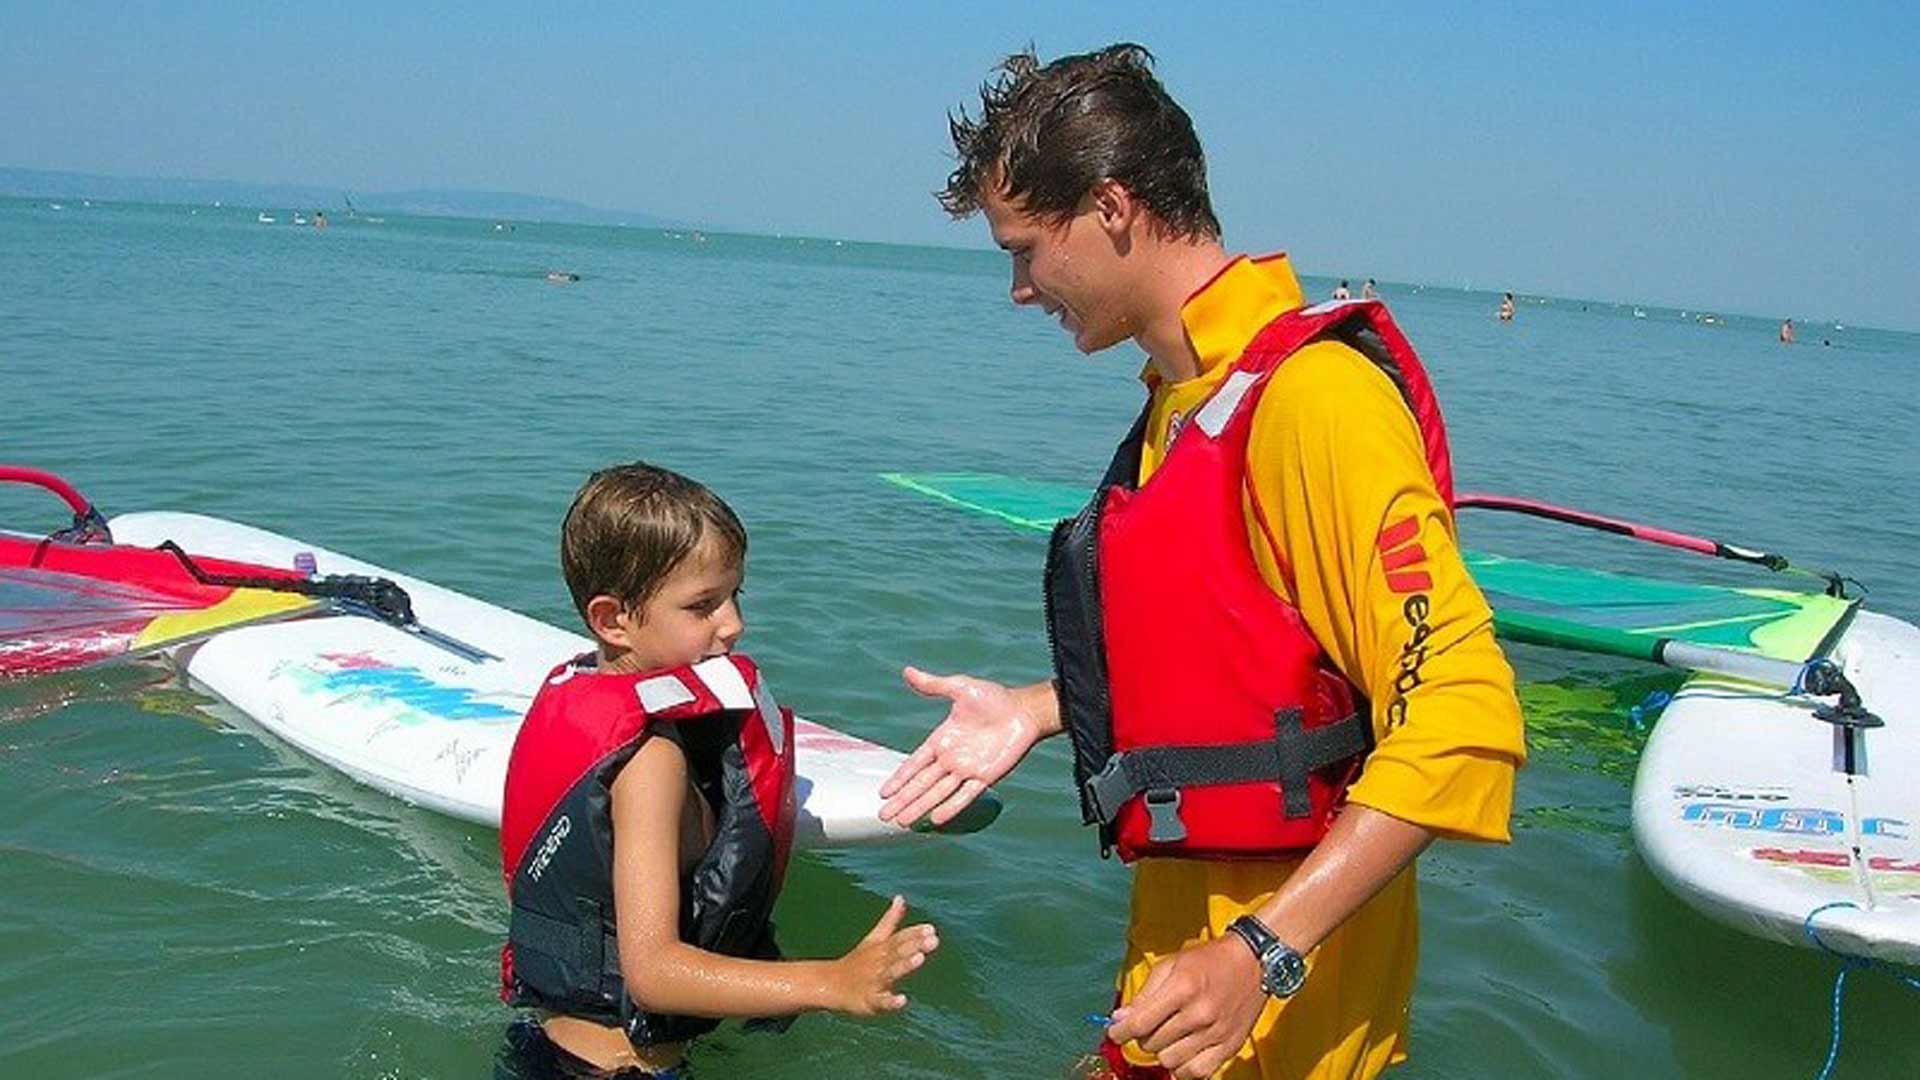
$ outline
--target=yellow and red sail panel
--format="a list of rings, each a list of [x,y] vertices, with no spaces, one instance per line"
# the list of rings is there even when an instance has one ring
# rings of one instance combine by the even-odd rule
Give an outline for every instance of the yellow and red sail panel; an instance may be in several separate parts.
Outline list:
[[[93,542],[83,544],[0,533],[0,680],[28,677],[185,644],[243,625],[292,617],[314,611],[324,602],[296,593],[204,583],[179,557],[170,551]],[[216,559],[195,559],[203,574],[293,580],[304,578],[299,572]]]

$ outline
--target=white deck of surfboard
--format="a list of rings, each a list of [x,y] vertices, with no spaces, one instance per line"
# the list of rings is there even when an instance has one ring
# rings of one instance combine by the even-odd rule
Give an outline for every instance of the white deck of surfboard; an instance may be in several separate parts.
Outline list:
[[[499,658],[474,663],[415,635],[364,617],[323,617],[238,629],[183,651],[187,674],[285,742],[369,786],[453,817],[497,827],[508,755],[531,695],[554,665],[591,648],[585,638],[447,589],[261,529],[201,515],[145,511],[117,516],[109,524],[118,543],[149,545],[171,539],[190,552],[292,569],[296,553],[311,553],[321,574],[366,574],[390,578],[406,588],[419,621]],[[799,812],[796,843],[817,848],[887,840],[914,834],[878,820],[878,788],[903,757],[889,748],[801,719],[796,730]]]
[[[1841,638],[1832,656],[1886,726],[1866,731],[1854,776],[1844,771],[1836,728],[1813,717],[1809,699],[1784,699],[1750,685],[1704,676],[1691,678],[1666,709],[1643,752],[1633,792],[1633,829],[1639,849],[1654,873],[1685,902],[1713,918],[1760,937],[1811,947],[1804,926],[1809,914],[1829,903],[1850,904],[1818,913],[1813,925],[1822,941],[1838,952],[1920,965],[1920,628],[1883,615],[1860,611]]]

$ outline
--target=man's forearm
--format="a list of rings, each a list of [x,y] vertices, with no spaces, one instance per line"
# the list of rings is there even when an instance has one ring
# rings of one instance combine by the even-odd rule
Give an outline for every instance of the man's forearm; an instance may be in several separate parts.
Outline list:
[[[1435,835],[1428,829],[1363,805],[1349,804],[1310,855],[1255,915],[1284,942],[1304,954],[1314,948],[1407,866],[1427,847]]]

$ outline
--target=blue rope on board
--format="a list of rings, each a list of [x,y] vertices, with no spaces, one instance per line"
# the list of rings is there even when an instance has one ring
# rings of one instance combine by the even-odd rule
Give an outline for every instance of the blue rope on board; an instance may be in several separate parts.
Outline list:
[[[1628,711],[1629,722],[1635,731],[1643,731],[1646,726],[1645,719],[1648,715],[1663,710],[1674,698],[1673,694],[1664,690],[1655,690],[1648,693],[1640,704],[1631,707]]]
[[[1842,966],[1836,977],[1831,997],[1831,1030],[1830,1043],[1826,1058],[1815,1080],[1829,1080],[1838,1058],[1842,1039],[1842,1004],[1847,977],[1853,970],[1879,968],[1916,991],[1920,991],[1920,979],[1908,976],[1885,964],[1871,959],[1842,952],[1831,947],[1820,938],[1813,925],[1814,918],[1822,912],[1837,908],[1858,908],[1855,904],[1845,901],[1835,901],[1817,907],[1808,913],[1803,922],[1803,932],[1816,946],[1839,959]]]
[[[1630,708],[1627,714],[1630,725],[1634,731],[1644,731],[1649,718],[1680,697],[1695,698],[1716,698],[1746,700],[1783,700],[1806,696],[1808,676],[1822,667],[1833,667],[1833,660],[1822,657],[1810,660],[1803,664],[1796,675],[1792,686],[1783,691],[1769,693],[1750,691],[1718,691],[1694,688],[1683,688],[1678,694],[1662,690],[1650,691],[1639,704]]]

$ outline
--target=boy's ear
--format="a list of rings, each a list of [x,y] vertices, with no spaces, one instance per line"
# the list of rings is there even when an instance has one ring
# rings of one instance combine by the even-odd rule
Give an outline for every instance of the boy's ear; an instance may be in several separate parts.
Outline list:
[[[626,649],[632,646],[629,633],[630,621],[626,616],[629,606],[611,595],[601,594],[591,598],[586,605],[585,620],[592,635],[602,643],[618,649]]]

